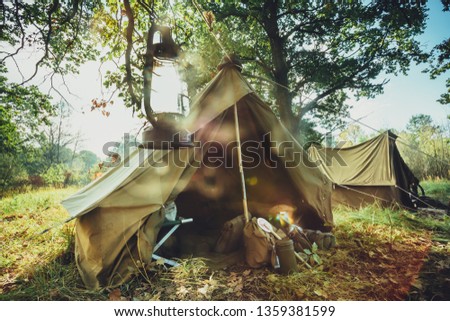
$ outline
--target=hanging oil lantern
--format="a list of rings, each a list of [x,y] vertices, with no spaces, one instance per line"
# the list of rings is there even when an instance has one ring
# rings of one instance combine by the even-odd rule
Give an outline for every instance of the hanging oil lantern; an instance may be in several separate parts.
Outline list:
[[[189,102],[185,93],[185,86],[181,81],[177,69],[177,60],[180,50],[178,45],[173,40],[170,27],[157,25],[153,24],[149,31],[147,38],[147,46],[146,61],[144,69],[144,108],[151,125],[145,128],[142,135],[143,147],[154,149],[163,149],[185,147],[193,147],[192,139],[189,133],[179,127],[188,111]]]

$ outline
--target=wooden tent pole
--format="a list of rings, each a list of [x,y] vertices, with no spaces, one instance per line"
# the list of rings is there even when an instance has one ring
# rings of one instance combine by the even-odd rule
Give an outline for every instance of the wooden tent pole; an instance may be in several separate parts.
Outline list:
[[[250,222],[250,217],[248,209],[247,196],[246,192],[245,179],[243,168],[242,158],[241,143],[240,138],[239,123],[237,111],[237,105],[235,102],[234,107],[234,113],[235,127],[237,143],[238,147],[237,152],[238,150],[238,156],[239,170],[241,178],[242,193],[243,199],[243,205],[245,218],[246,222]]]

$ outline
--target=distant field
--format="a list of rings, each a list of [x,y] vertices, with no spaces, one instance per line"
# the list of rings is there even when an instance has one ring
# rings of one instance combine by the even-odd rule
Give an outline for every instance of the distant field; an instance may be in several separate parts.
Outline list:
[[[63,198],[75,192],[75,188],[62,189],[44,189],[0,199],[0,300],[106,300],[118,297],[127,300],[358,300],[413,300],[450,299],[446,286],[450,277],[450,249],[449,245],[450,221],[448,217],[424,217],[402,210],[387,209],[371,206],[358,210],[340,208],[334,211],[336,227],[334,231],[338,244],[334,250],[317,252],[324,263],[309,270],[301,268],[301,272],[291,276],[281,276],[268,269],[250,269],[243,264],[225,270],[210,271],[202,259],[195,258],[181,261],[181,267],[169,269],[154,263],[149,267],[150,271],[113,291],[109,290],[91,292],[84,289],[74,262],[73,243],[73,223],[58,225],[69,216],[59,203]],[[449,196],[450,186],[448,181],[422,183],[427,193],[444,201]],[[44,235],[38,233],[51,226],[56,226]]]

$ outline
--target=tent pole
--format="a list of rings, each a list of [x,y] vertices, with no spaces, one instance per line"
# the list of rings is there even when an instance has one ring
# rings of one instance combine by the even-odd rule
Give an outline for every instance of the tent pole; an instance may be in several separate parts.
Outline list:
[[[243,168],[242,159],[241,143],[240,139],[239,124],[237,110],[237,105],[235,102],[234,107],[234,113],[235,127],[237,143],[238,147],[237,152],[238,150],[238,156],[239,170],[241,178],[242,194],[243,198],[243,202],[244,214],[246,222],[250,222],[250,217],[248,209],[247,196],[246,192],[245,179]]]

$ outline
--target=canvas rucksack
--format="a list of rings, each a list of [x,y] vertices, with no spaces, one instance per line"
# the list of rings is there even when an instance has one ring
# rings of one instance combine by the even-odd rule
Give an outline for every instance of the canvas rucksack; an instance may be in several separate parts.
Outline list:
[[[249,266],[253,268],[258,268],[266,265],[270,265],[275,266],[276,257],[275,248],[275,239],[273,235],[264,231],[258,226],[256,218],[252,218],[252,220],[247,223],[244,228],[244,237],[245,255],[246,261]]]
[[[226,222],[223,226],[218,239],[216,243],[214,251],[218,253],[222,253],[226,254],[234,251],[239,248],[242,243],[243,237],[243,231],[245,224],[245,215],[240,215]]]

